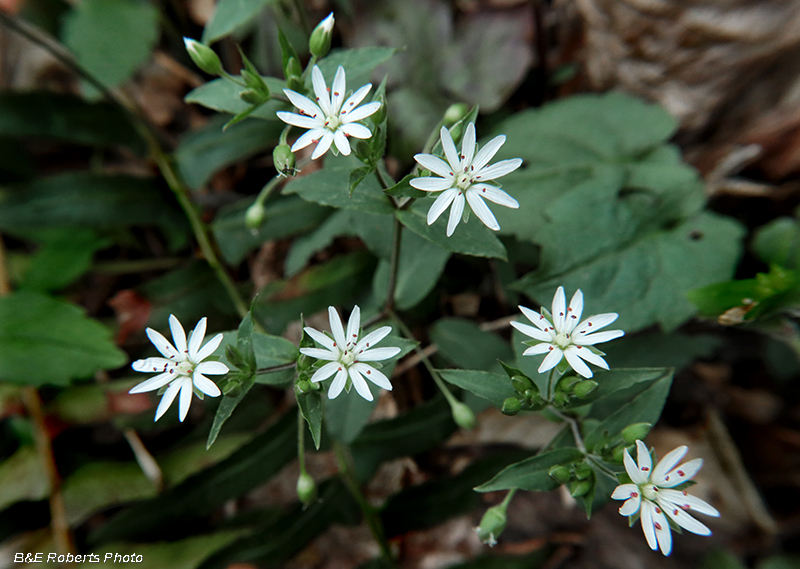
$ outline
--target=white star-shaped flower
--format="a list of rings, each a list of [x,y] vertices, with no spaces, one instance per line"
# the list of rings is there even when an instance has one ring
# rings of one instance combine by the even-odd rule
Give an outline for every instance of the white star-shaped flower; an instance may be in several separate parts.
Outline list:
[[[277,112],[277,116],[283,121],[291,125],[309,130],[297,139],[290,149],[294,152],[316,142],[316,146],[311,159],[316,159],[323,155],[333,144],[343,155],[349,155],[351,150],[348,138],[369,139],[372,135],[370,129],[357,122],[374,114],[382,104],[377,101],[358,106],[371,89],[371,84],[364,85],[345,100],[346,88],[345,68],[339,66],[334,79],[331,94],[319,68],[315,65],[312,70],[312,82],[316,102],[292,90],[284,89],[284,92],[294,106],[299,109],[299,114],[283,111]]]
[[[401,351],[399,347],[372,348],[388,335],[392,328],[388,326],[381,327],[365,336],[359,341],[360,315],[360,308],[355,306],[350,316],[346,332],[336,310],[331,306],[329,310],[329,319],[333,338],[313,328],[307,327],[303,328],[312,338],[325,348],[301,348],[300,352],[308,356],[329,362],[320,367],[311,378],[311,382],[320,382],[336,374],[328,392],[328,397],[332,399],[338,396],[346,386],[349,378],[359,395],[370,402],[374,399],[364,378],[384,389],[391,391],[392,386],[388,378],[376,368],[365,363],[385,360],[393,357]]]
[[[659,547],[665,556],[671,554],[672,540],[668,519],[687,531],[704,536],[710,535],[711,531],[702,523],[693,518],[687,511],[691,510],[707,515],[716,517],[720,515],[716,509],[701,499],[691,496],[687,492],[673,489],[694,477],[703,464],[702,459],[695,459],[678,466],[679,461],[686,455],[688,448],[682,445],[669,453],[652,470],[652,460],[647,446],[641,441],[636,440],[638,465],[625,449],[624,464],[632,483],[619,485],[610,496],[615,500],[626,500],[619,510],[620,514],[631,517],[639,512],[643,531],[650,548],[655,551]]]
[[[187,340],[183,327],[174,315],[170,315],[169,319],[174,345],[158,332],[150,328],[146,329],[147,336],[164,357],[151,357],[133,362],[132,367],[135,371],[147,373],[159,372],[158,374],[131,389],[128,393],[140,393],[156,390],[168,385],[157,408],[155,419],[157,421],[168,409],[180,391],[179,412],[180,421],[184,420],[190,407],[193,391],[202,399],[204,394],[214,397],[220,396],[221,392],[217,385],[205,376],[226,374],[229,370],[225,364],[217,361],[203,361],[216,350],[223,338],[223,334],[218,334],[201,347],[205,335],[207,318],[201,318]]]
[[[558,287],[552,305],[552,314],[543,307],[541,313],[519,305],[520,310],[536,327],[516,322],[511,323],[517,330],[534,339],[536,343],[524,351],[523,355],[547,354],[539,368],[539,373],[543,373],[553,368],[564,358],[577,373],[586,378],[591,378],[593,373],[583,360],[608,370],[608,365],[604,359],[590,347],[625,335],[621,329],[601,332],[595,332],[613,322],[618,318],[618,313],[608,313],[596,315],[580,321],[583,308],[583,295],[580,289],[576,291],[568,308],[566,304],[564,288]]]
[[[515,199],[495,185],[485,183],[514,171],[521,166],[522,160],[518,158],[503,160],[491,166],[486,166],[505,141],[506,137],[501,135],[494,138],[478,151],[474,123],[468,123],[462,142],[462,152],[458,154],[450,133],[446,127],[442,127],[440,134],[441,142],[447,162],[434,155],[428,154],[418,154],[413,158],[423,167],[440,177],[433,176],[414,178],[409,182],[411,186],[422,191],[435,192],[442,192],[436,199],[429,210],[427,216],[428,225],[432,225],[444,211],[452,204],[447,227],[447,237],[451,236],[463,215],[466,223],[469,211],[464,215],[465,201],[485,225],[495,231],[500,229],[495,217],[483,200],[487,200],[507,207],[516,209],[520,206]]]

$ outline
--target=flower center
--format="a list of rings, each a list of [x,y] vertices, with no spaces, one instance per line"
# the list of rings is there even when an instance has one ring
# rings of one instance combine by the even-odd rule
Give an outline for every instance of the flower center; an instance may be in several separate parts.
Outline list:
[[[334,131],[338,129],[341,124],[341,122],[338,116],[330,116],[326,118],[325,125],[329,130]]]
[[[466,173],[462,173],[457,176],[456,181],[456,186],[462,190],[467,190],[472,184],[472,180],[470,176]]]
[[[348,350],[343,352],[339,360],[344,366],[349,366],[355,362],[356,358],[356,354],[352,350]]]
[[[649,500],[654,501],[657,495],[657,490],[655,484],[645,484],[640,486],[641,494],[642,492],[643,497]]]
[[[176,367],[176,372],[178,375],[191,377],[193,373],[194,369],[194,364],[187,360],[179,363]]]
[[[558,333],[553,342],[562,349],[564,349],[573,343],[572,342],[568,334],[562,333]]]

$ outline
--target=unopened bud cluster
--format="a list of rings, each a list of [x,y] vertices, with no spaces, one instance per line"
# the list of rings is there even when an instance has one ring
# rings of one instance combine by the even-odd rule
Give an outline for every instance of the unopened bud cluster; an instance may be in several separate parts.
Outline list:
[[[519,372],[509,378],[514,388],[517,392],[517,395],[507,398],[504,402],[501,410],[504,414],[513,416],[523,410],[535,411],[544,408],[546,404],[540,393],[539,389],[532,380],[517,370],[512,370]]]
[[[551,468],[548,473],[552,479],[560,485],[566,485],[572,497],[577,498],[587,495],[594,487],[596,483],[595,475],[593,469],[587,464],[583,462],[579,462],[571,465],[558,465]]]

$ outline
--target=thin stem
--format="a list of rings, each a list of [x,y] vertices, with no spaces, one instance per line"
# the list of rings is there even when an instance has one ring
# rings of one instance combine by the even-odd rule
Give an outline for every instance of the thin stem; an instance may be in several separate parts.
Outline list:
[[[586,448],[580,432],[579,425],[575,419],[551,407],[549,411],[569,424],[577,447],[582,453],[586,454]]]
[[[553,390],[554,392],[554,383],[553,379],[556,372],[556,368],[555,367],[551,369],[548,379],[547,390],[547,401],[552,402],[554,395]]]
[[[361,509],[369,529],[373,537],[379,546],[383,558],[394,566],[394,560],[388,543],[386,539],[381,521],[375,509],[371,506],[362,493],[357,480],[355,478],[348,454],[348,448],[337,440],[334,444],[334,450],[339,470],[345,484]]]
[[[426,368],[436,384],[452,408],[461,404],[446,386],[423,349],[418,345],[414,348],[417,356]],[[388,314],[395,322],[403,334],[409,339],[414,340],[414,336],[410,330],[400,318],[392,310]]]
[[[399,265],[403,226],[395,215],[393,223],[393,236],[392,249],[390,263],[389,280],[386,301],[386,311],[391,313],[394,309],[395,295],[399,270]]]
[[[602,472],[611,479],[618,483],[618,480],[615,473],[603,465],[600,458],[595,455],[591,454],[586,454],[587,458]]]
[[[276,372],[290,369],[295,368],[296,362],[290,362],[292,363],[283,364],[275,366],[264,368],[257,369],[256,372],[257,375]]]
[[[36,443],[40,458],[48,476],[50,487],[50,493],[49,500],[53,535],[57,550],[62,554],[75,553],[63,499],[60,478],[56,465],[50,438],[47,428],[41,400],[37,390],[33,387],[24,387],[22,393],[23,401],[34,424]]]
[[[510,489],[501,503],[503,509],[507,509],[508,506],[511,500],[514,496],[518,489],[519,488],[514,488]]]
[[[297,449],[299,468],[301,475],[306,474],[305,457],[305,421],[302,413],[298,410],[297,415],[298,421]]]

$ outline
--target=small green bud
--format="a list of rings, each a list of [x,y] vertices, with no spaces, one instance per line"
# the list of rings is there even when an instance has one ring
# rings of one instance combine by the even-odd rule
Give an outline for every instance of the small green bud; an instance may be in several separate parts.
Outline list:
[[[562,377],[558,382],[556,386],[556,391],[570,392],[573,386],[577,384],[581,379],[571,375]]]
[[[275,147],[273,151],[273,163],[276,170],[281,174],[287,176],[295,174],[295,156],[288,144],[283,143]]]
[[[264,103],[269,99],[269,95],[258,91],[254,89],[245,89],[239,93],[240,98],[245,102],[251,105],[260,105]]]
[[[265,217],[265,210],[263,206],[260,202],[256,201],[247,210],[245,216],[245,224],[247,228],[255,230],[259,228],[263,222]]]
[[[554,395],[553,402],[558,406],[562,406],[566,405],[569,401],[569,397],[562,391],[557,391]]]
[[[313,478],[306,472],[301,472],[299,477],[298,477],[296,489],[298,498],[304,506],[308,506],[315,502],[317,497],[317,488]]]
[[[575,477],[579,480],[585,480],[589,479],[592,475],[592,469],[588,465],[584,464],[579,464],[574,468]]]
[[[292,55],[287,61],[284,70],[285,78],[288,79],[292,77],[301,77],[303,71],[300,62]]]
[[[525,401],[529,404],[533,404],[539,402],[541,398],[538,389],[527,389],[524,393]]]
[[[644,439],[650,431],[653,425],[649,423],[644,422],[632,424],[622,430],[622,437],[625,442],[629,444],[633,444],[638,440]]]
[[[484,543],[492,547],[497,543],[496,538],[499,537],[505,528],[507,519],[506,512],[507,504],[502,503],[488,509],[482,518],[479,526],[475,530],[480,540]]]
[[[612,453],[612,458],[614,462],[619,463],[623,463],[624,457],[624,452],[627,446],[626,444],[621,443],[613,448]]]
[[[518,414],[521,409],[521,402],[515,397],[508,397],[503,403],[501,410],[503,414],[511,416]]]
[[[511,378],[512,384],[518,393],[524,393],[528,390],[533,388],[534,384],[525,376],[516,375]]]
[[[589,492],[592,486],[591,481],[587,480],[583,480],[581,481],[575,481],[569,485],[570,493],[572,497],[577,498],[583,496]]]
[[[591,392],[595,390],[598,385],[597,381],[589,380],[584,380],[576,384],[573,388],[573,393],[577,398],[582,399],[588,396]]]
[[[312,32],[309,41],[309,52],[318,58],[324,57],[330,49],[332,36],[332,29],[334,25],[334,19],[332,11],[325,19],[320,22]]]
[[[312,389],[311,385],[312,385],[310,381],[304,379],[296,382],[296,387],[299,392],[304,394],[310,392]]]
[[[449,106],[444,115],[444,121],[446,125],[450,125],[454,124],[466,116],[469,111],[468,105],[461,103],[457,103]]]
[[[387,110],[385,97],[383,95],[379,95],[377,99],[373,100],[381,103],[380,108],[374,113],[370,117],[370,119],[376,126],[382,124],[386,120],[387,114]]]
[[[198,68],[211,75],[223,75],[223,70],[222,65],[220,60],[216,53],[209,47],[192,39],[184,37],[184,41],[186,49],[192,60]]]
[[[269,97],[269,88],[261,77],[256,73],[248,69],[242,69],[240,73],[242,78],[247,86],[263,95],[265,99]]]
[[[463,403],[457,401],[451,405],[452,416],[455,423],[461,428],[468,430],[472,430],[476,424],[476,418],[473,412]]]
[[[222,390],[225,395],[231,397],[237,397],[241,392],[241,387],[238,381],[233,380],[224,385]]]
[[[560,484],[565,484],[571,480],[571,473],[569,469],[562,465],[558,465],[551,468],[548,473],[554,480]]]

